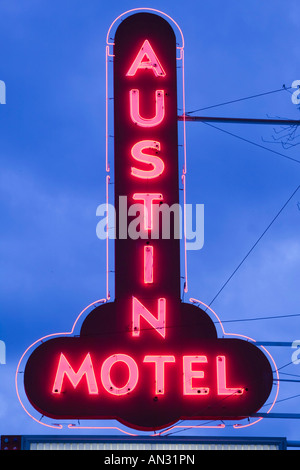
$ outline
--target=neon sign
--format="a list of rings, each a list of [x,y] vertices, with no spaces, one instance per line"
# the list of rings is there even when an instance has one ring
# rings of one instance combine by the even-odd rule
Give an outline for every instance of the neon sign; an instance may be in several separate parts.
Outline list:
[[[182,419],[199,420],[207,419],[240,420],[259,410],[270,395],[273,381],[272,367],[263,351],[250,342],[237,338],[219,338],[214,324],[208,313],[192,304],[182,303],[180,293],[180,245],[173,229],[168,240],[160,235],[152,209],[163,202],[171,206],[179,203],[176,38],[171,25],[158,14],[140,13],[130,16],[121,23],[115,34],[114,53],[114,173],[115,203],[117,214],[121,209],[120,198],[126,196],[131,202],[140,201],[143,214],[140,230],[141,235],[138,239],[123,238],[116,217],[115,262],[115,300],[97,307],[84,319],[79,336],[56,337],[43,342],[29,355],[24,374],[24,386],[29,402],[43,415],[57,419],[116,419],[132,428],[144,430],[162,429]]]

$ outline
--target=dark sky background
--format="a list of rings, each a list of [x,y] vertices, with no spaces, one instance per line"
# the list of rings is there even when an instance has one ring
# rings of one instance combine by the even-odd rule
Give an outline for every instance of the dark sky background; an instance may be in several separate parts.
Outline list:
[[[43,426],[28,417],[20,405],[15,390],[15,374],[18,362],[28,346],[45,335],[69,331],[81,310],[90,303],[106,295],[105,243],[96,237],[97,206],[105,202],[105,55],[106,33],[113,20],[126,10],[143,6],[158,9],[173,17],[183,31],[185,43],[186,110],[190,111],[275,90],[282,90],[259,97],[199,111],[193,115],[300,119],[299,107],[291,102],[291,91],[283,89],[299,78],[299,6],[297,0],[197,1],[152,1],[144,5],[136,1],[22,0],[0,0],[0,79],[6,83],[6,104],[0,106],[0,201],[1,219],[0,242],[0,339],[6,343],[6,365],[0,365],[0,434],[38,434],[59,432]],[[184,300],[194,297],[209,304],[299,185],[300,165],[300,130],[288,128],[258,125],[187,123],[187,202],[205,206],[205,243],[201,250],[188,252],[188,291]],[[300,338],[300,189],[290,201],[211,306],[223,321],[226,332],[238,333],[262,341],[291,342]],[[177,435],[283,436],[293,440],[300,439],[298,420],[265,419],[253,426],[237,431],[231,424],[222,430],[181,430]],[[272,411],[279,413],[300,413],[300,382],[281,382],[277,402]],[[280,371],[281,379],[300,379],[300,364],[291,364],[292,348],[268,347]],[[127,429],[116,422],[93,423]],[[258,147],[227,132],[270,149]],[[79,433],[64,427],[64,434]]]

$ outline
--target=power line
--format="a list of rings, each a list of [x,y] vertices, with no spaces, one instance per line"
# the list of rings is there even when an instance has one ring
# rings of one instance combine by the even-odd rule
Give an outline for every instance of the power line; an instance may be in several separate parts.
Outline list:
[[[281,372],[282,375],[286,375],[295,377],[299,377],[300,379],[300,375],[296,374],[289,373],[283,372]]]
[[[269,316],[263,317],[259,317],[240,319],[222,320],[222,323],[239,322],[256,321],[261,320],[280,319],[280,318],[295,317],[300,316],[300,314],[286,314],[288,315]],[[214,322],[217,323],[219,322]]]
[[[274,379],[274,381],[279,382],[287,382],[300,383],[300,380],[292,379]]]
[[[300,419],[300,414],[298,413],[262,413],[258,412],[250,415],[250,417],[255,417],[279,419]]]
[[[245,261],[260,241],[270,228],[282,212],[299,189],[300,185],[293,192],[292,194],[281,208],[261,235],[248,252],[226,281],[217,293],[210,303],[209,306],[213,305],[212,304],[216,299],[235,274]]]
[[[267,412],[267,413],[256,412],[248,416],[248,418],[257,418],[294,419],[300,419],[300,414],[290,413],[271,413]],[[175,426],[169,426],[158,434],[166,433],[165,432],[169,431],[167,435],[170,436],[177,433],[183,432],[189,429],[191,426],[181,426],[181,429],[173,430]],[[295,382],[300,383],[300,380],[289,380],[273,378],[275,382]],[[216,418],[206,422],[202,423],[202,427],[218,421],[224,422],[220,419]],[[282,369],[286,367],[292,363],[290,362],[276,369],[273,373]],[[285,401],[300,396],[300,395],[295,395],[278,401]],[[180,423],[184,423],[183,419],[177,423],[176,428]],[[221,399],[221,402],[229,398],[228,396]],[[207,407],[203,407],[201,411],[203,413]],[[263,405],[268,407],[268,404]],[[200,413],[198,410],[197,414]],[[245,415],[245,419],[247,418]]]
[[[257,321],[261,321],[279,319],[287,318],[292,317],[299,317],[300,314],[285,314],[287,315],[268,316],[260,317],[244,318],[224,320],[214,320],[213,322],[214,324],[235,323]],[[256,345],[269,346],[284,346],[291,347],[293,341],[287,342],[261,341],[256,341]],[[192,324],[190,323],[175,325],[168,325],[164,326],[165,329],[186,328],[192,327],[196,327],[200,324],[196,322]],[[85,336],[97,336],[120,335],[124,333],[124,330],[117,330],[119,331],[103,332],[99,333],[85,334]],[[141,331],[149,331],[153,329],[152,327],[144,327],[139,329]],[[79,337],[80,335],[74,333],[74,337]],[[125,331],[129,332],[132,330],[127,330]]]
[[[213,108],[222,106],[251,99],[271,94],[279,92],[284,90],[285,91],[286,91],[293,87],[286,87],[283,84],[282,88],[254,95],[249,96],[242,98],[224,102],[206,107],[200,108],[197,109],[192,111],[186,112],[186,114],[191,114],[195,112]]]
[[[300,120],[291,119],[283,118],[285,119],[259,118],[253,118],[231,117],[227,117],[205,116],[191,116],[184,114],[186,115],[179,115],[178,118],[179,121],[194,122],[213,122],[224,123],[233,124],[231,123],[240,124],[259,124],[276,125],[280,125],[291,126],[296,127],[300,125]]]
[[[245,138],[233,133],[219,127],[207,122],[203,121],[200,121],[204,124],[211,127],[216,129],[222,132],[232,136],[238,139],[251,144],[255,146],[263,149],[280,156],[284,158],[288,159],[297,163],[300,163],[300,161],[294,158],[281,153],[276,151],[257,143]]]
[[[293,361],[291,361],[282,366],[278,368],[274,371],[272,372],[277,372],[284,368],[289,366],[289,365],[293,364]]]
[[[281,402],[287,401],[294,398],[299,398],[300,396],[300,394],[296,394],[298,395],[295,395],[281,399],[277,399],[276,401],[276,405],[277,404]],[[272,405],[272,403],[267,403],[263,405],[263,407]]]

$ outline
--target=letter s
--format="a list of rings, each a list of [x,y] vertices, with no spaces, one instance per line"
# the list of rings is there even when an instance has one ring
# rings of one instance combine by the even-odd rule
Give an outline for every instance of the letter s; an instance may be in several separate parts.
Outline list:
[[[149,140],[145,140],[136,143],[131,150],[131,154],[134,159],[140,162],[152,165],[153,169],[145,170],[139,169],[132,167],[131,170],[131,174],[136,177],[145,179],[150,178],[155,178],[162,174],[164,170],[164,164],[163,160],[159,157],[155,155],[151,155],[143,153],[143,149],[150,149],[155,150],[156,154],[160,149],[160,142],[153,141]]]

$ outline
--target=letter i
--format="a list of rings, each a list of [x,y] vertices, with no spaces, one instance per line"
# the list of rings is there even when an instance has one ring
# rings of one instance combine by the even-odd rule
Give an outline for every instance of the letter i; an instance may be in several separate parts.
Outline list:
[[[153,283],[153,246],[146,245],[145,247],[144,245],[144,283],[147,284]]]

